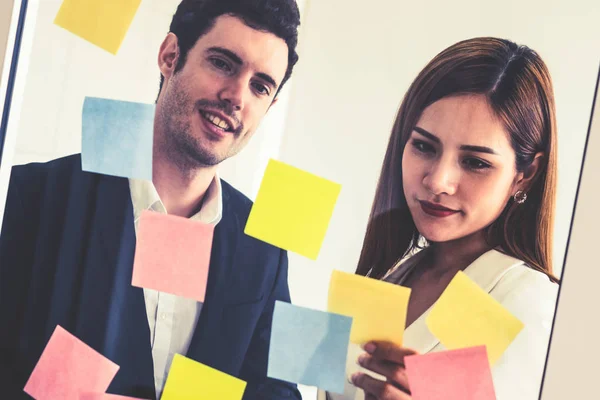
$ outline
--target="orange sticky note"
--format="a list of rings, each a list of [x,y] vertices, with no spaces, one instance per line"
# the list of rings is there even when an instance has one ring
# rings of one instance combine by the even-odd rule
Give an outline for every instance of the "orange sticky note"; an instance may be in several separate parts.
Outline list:
[[[104,393],[107,389],[120,367],[94,350],[61,327],[57,326],[27,382],[24,391],[37,400],[78,399],[83,393],[96,392]]]
[[[491,371],[485,346],[474,347],[415,355],[405,357],[406,371],[410,387],[412,400],[431,400],[435,399],[454,400],[496,400]]]
[[[215,226],[186,218],[149,211],[145,210],[141,213],[138,228],[132,280],[133,286],[156,290],[194,299],[200,302],[204,301],[207,283],[214,227]]]
[[[64,0],[54,22],[57,25],[113,54],[117,53],[142,0]]]
[[[248,235],[286,250],[292,251],[316,261],[326,233],[338,196],[341,190],[341,185],[299,169],[279,161],[271,159],[267,166],[254,204],[251,210],[244,232]]]
[[[81,395],[79,399],[80,400],[146,400],[148,399],[135,398],[131,397],[112,394],[102,393],[86,393],[82,395]]]

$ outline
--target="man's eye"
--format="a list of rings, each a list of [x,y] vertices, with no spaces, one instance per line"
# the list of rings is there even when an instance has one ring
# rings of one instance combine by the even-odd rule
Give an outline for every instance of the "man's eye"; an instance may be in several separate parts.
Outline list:
[[[254,83],[253,86],[257,93],[261,94],[262,95],[267,95],[267,97],[270,93],[270,92],[269,88],[262,84],[258,83]]]
[[[221,59],[217,58],[214,58],[210,59],[211,64],[214,66],[218,69],[225,71],[230,71],[231,69],[228,63],[225,61]]]

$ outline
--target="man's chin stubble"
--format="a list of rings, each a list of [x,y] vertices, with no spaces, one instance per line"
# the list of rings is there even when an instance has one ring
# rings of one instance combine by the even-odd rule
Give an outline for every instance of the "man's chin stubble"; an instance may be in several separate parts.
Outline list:
[[[223,160],[208,152],[200,148],[198,143],[191,143],[190,140],[169,140],[170,143],[163,143],[163,148],[164,152],[171,164],[175,166],[183,176],[192,176],[198,169],[209,168],[214,166],[220,164]]]
[[[186,146],[181,149],[181,158],[189,169],[197,169],[211,167],[216,166],[225,160],[203,149],[191,146]]]

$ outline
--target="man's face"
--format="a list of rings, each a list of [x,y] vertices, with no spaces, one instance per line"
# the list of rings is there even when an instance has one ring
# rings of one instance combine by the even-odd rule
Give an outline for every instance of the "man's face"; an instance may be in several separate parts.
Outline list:
[[[275,94],[285,75],[288,61],[288,48],[286,42],[271,33],[255,30],[236,17],[223,15],[217,18],[212,29],[200,37],[188,54],[183,70],[173,73],[179,54],[175,35],[170,34],[162,45],[159,60],[161,71],[165,79],[157,105],[158,122],[162,132],[162,139],[159,143],[170,155],[185,158],[179,161],[196,166],[208,166],[215,165],[236,154],[244,147],[273,103]]]

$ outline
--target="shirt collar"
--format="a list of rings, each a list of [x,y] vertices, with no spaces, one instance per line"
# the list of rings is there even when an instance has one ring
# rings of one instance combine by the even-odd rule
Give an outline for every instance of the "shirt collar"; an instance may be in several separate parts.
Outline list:
[[[129,179],[129,184],[134,214],[134,222],[136,226],[142,211],[149,210],[165,214],[167,211],[157,192],[155,187],[151,181],[135,179]],[[201,209],[197,213],[190,217],[190,219],[213,225],[217,225],[220,221],[222,217],[222,188],[219,176],[215,172],[215,176],[211,182],[206,192]]]

